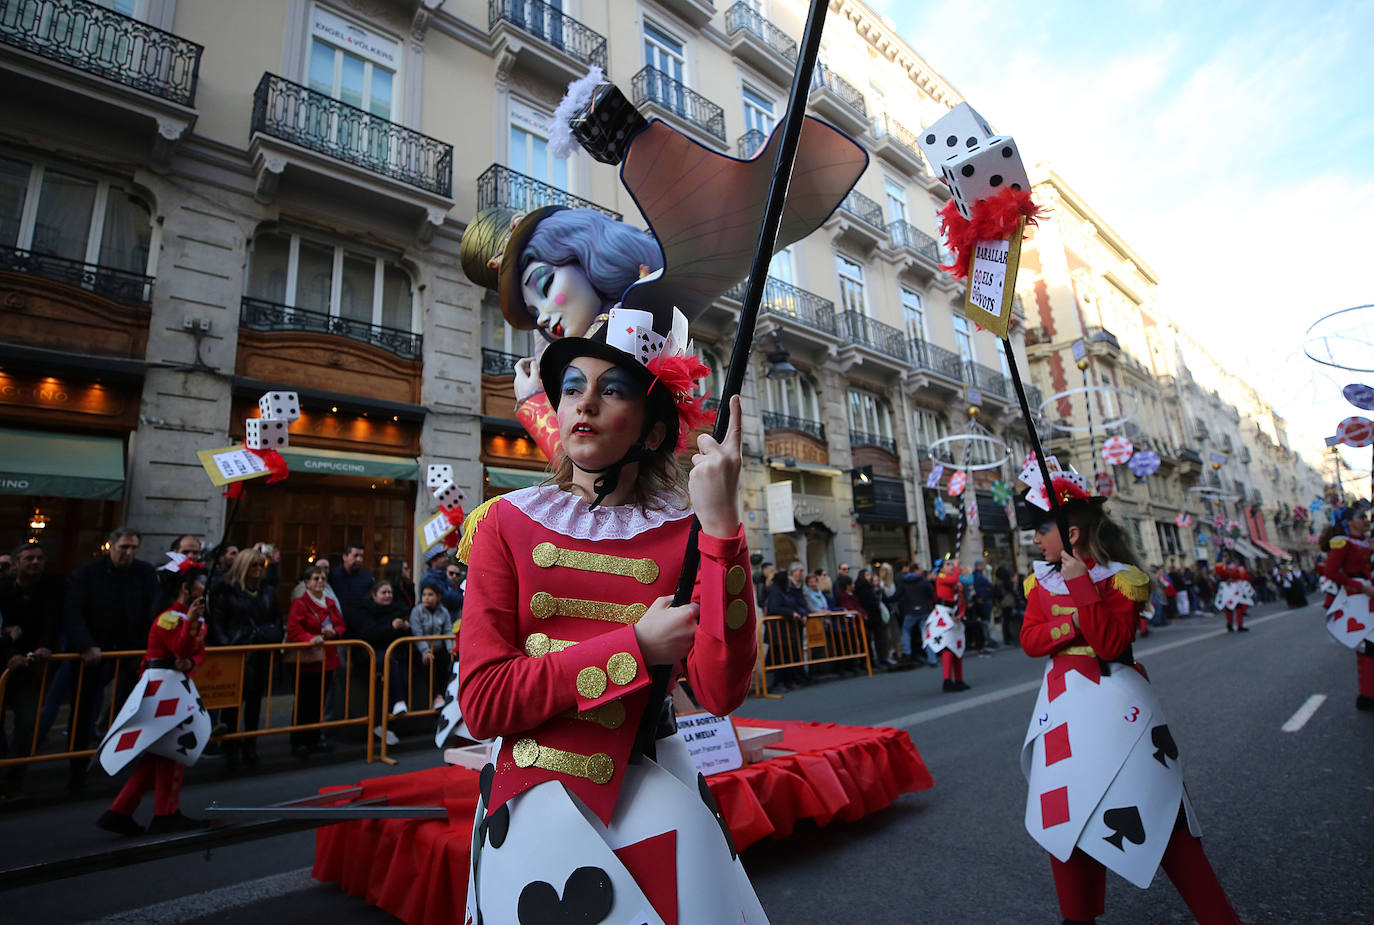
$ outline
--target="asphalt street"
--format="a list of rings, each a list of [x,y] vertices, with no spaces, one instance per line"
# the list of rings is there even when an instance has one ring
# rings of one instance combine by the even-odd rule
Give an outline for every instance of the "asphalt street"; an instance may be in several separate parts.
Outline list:
[[[1292,612],[1272,603],[1253,612],[1249,634],[1228,634],[1217,616],[1191,617],[1157,631],[1135,647],[1163,701],[1204,831],[1203,844],[1243,921],[1250,923],[1352,923],[1374,921],[1367,889],[1374,866],[1374,715],[1355,711],[1355,656],[1326,637],[1316,605]],[[937,782],[932,790],[903,797],[884,811],[852,824],[804,825],[789,839],[755,845],[743,857],[773,923],[1058,923],[1047,857],[1023,830],[1025,784],[1016,759],[1043,665],[1012,648],[966,660],[967,693],[944,694],[937,670],[926,669],[818,684],[776,700],[749,700],[738,715],[892,726],[907,729]],[[324,921],[343,923],[395,922],[390,916],[309,877],[314,835],[302,833],[0,893],[4,922],[221,923]],[[399,766],[367,765],[347,754],[302,768],[269,751],[267,772],[233,779],[205,761],[189,775],[182,806],[193,814],[210,801],[258,805],[310,794],[321,786],[437,765],[440,760],[418,729],[401,749]],[[113,844],[94,824],[116,782],[105,782],[79,802],[53,799],[0,815],[0,867],[73,856]],[[1165,925],[1193,920],[1163,874],[1144,892],[1109,873],[1106,923]]]

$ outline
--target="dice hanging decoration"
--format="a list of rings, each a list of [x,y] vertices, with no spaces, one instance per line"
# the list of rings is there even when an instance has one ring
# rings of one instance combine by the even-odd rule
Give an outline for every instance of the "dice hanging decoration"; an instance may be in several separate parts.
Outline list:
[[[272,391],[264,394],[259,400],[260,417],[265,420],[284,421],[289,425],[301,417],[298,394],[294,392],[280,391]]]
[[[298,393],[275,389],[262,395],[258,401],[259,417],[245,419],[245,439],[242,446],[197,452],[214,484],[227,486],[223,496],[233,499],[241,498],[246,479],[265,476],[268,484],[284,480],[289,474],[289,467],[279,451],[289,447],[289,425],[301,417]]]
[[[1126,437],[1118,435],[1107,438],[1101,451],[1102,459],[1112,465],[1120,465],[1127,462],[1132,456],[1134,449],[1132,442]]]
[[[1135,452],[1129,459],[1127,464],[1130,471],[1139,478],[1145,478],[1157,472],[1161,465],[1161,458],[1157,452],[1148,449]]]

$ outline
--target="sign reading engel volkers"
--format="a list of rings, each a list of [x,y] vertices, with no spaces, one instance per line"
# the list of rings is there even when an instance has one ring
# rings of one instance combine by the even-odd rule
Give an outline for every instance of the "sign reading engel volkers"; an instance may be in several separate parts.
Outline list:
[[[312,12],[311,33],[323,41],[380,64],[393,71],[399,67],[400,47],[395,41],[362,28],[315,5]]]

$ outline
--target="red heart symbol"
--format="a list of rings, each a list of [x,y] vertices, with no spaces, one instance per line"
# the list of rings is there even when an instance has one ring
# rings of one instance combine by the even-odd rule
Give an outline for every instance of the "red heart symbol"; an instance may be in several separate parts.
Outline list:
[[[1365,630],[1367,628],[1365,624],[1361,623],[1355,618],[1353,616],[1347,618],[1346,627],[1346,632],[1353,633]]]
[[[944,618],[940,618],[937,622],[937,627],[943,628],[947,625]]]
[[[1331,614],[1330,619],[1334,621],[1340,618],[1343,614],[1343,610],[1337,610]]]

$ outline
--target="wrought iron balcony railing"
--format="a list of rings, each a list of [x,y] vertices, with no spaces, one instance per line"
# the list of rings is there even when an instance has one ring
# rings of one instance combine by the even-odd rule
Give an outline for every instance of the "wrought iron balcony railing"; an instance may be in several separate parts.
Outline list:
[[[737,32],[743,30],[750,32],[783,57],[790,63],[795,65],[798,54],[797,44],[780,29],[761,15],[755,8],[742,0],[732,5],[726,12],[726,36],[732,36]]]
[[[865,346],[904,362],[909,360],[903,332],[899,329],[868,317],[857,311],[848,310],[841,313],[842,327],[845,339],[849,342]]]
[[[622,214],[605,208],[593,202],[574,195],[498,164],[493,164],[477,178],[477,203],[479,209],[501,207],[522,211],[528,211],[545,206],[558,205],[574,208],[586,208],[596,210],[618,221],[623,218]]]
[[[272,74],[265,72],[254,93],[252,129],[446,198],[452,195],[453,146]]]
[[[965,382],[978,388],[983,392],[1001,398],[1006,398],[1010,391],[1007,379],[998,371],[987,366],[972,362],[965,362],[963,365]]]
[[[808,327],[835,337],[839,336],[835,310],[832,301],[771,276],[766,279],[760,312],[790,318]],[[743,281],[727,291],[726,296],[740,302],[744,299],[747,283]]]
[[[899,248],[907,248],[936,263],[941,263],[939,246],[937,240],[905,220],[896,220],[885,226],[892,246]]]
[[[962,381],[962,361],[959,354],[920,339],[910,340],[911,356],[916,365],[951,380],[958,382]]]
[[[1103,328],[1095,326],[1090,326],[1085,329],[1086,339],[1090,342],[1107,344],[1114,348],[1120,349],[1119,341],[1113,333]]]
[[[488,348],[482,348],[482,374],[500,376],[513,375],[516,370],[516,365],[523,357],[517,354],[512,354]]]
[[[633,102],[637,105],[653,103],[669,111],[719,142],[722,146],[726,144],[724,114],[722,108],[656,68],[646,66],[632,77]]]
[[[748,159],[753,157],[765,143],[767,136],[761,131],[756,128],[747,132],[737,140],[737,156],[742,159]]]
[[[1053,338],[1048,327],[1044,326],[1027,326],[1024,334],[1025,346],[1031,346],[1045,344],[1049,344],[1053,342]]]
[[[582,63],[607,69],[607,42],[606,38],[560,10],[540,0],[489,0],[489,29],[494,29],[499,22],[508,22],[526,33],[551,45]]]
[[[823,423],[790,415],[781,414],[768,411],[763,411],[761,416],[765,431],[781,429],[788,429],[808,434],[822,441],[826,441],[825,428]]]
[[[39,277],[86,290],[121,305],[146,308],[150,306],[154,282],[154,278],[115,268],[84,263],[55,256],[7,247],[0,247],[0,271],[17,272]]]
[[[840,210],[850,214],[878,229],[884,229],[883,215],[882,208],[877,202],[855,191],[851,191],[840,204]]]
[[[1027,397],[1027,403],[1033,415],[1036,414],[1040,406],[1044,402],[1043,394],[1039,388],[1033,385],[1022,383]]]
[[[0,3],[0,43],[7,44],[183,106],[193,107],[203,46],[86,0],[5,0]]]
[[[811,89],[826,88],[832,91],[851,108],[866,118],[867,114],[865,98],[859,90],[835,72],[825,63],[817,62],[813,72]]]
[[[874,132],[880,137],[886,137],[889,142],[901,146],[916,163],[924,163],[916,135],[899,122],[885,114],[880,118],[874,120]]]
[[[862,431],[850,430],[850,441],[851,447],[868,446],[882,449],[891,454],[896,455],[896,442],[894,438],[882,436]]]
[[[240,327],[254,331],[271,332],[291,331],[328,334],[363,342],[386,350],[404,359],[419,361],[422,357],[422,336],[408,331],[314,311],[297,308],[244,296],[241,301]]]

